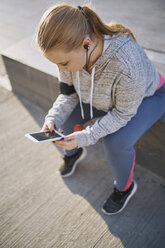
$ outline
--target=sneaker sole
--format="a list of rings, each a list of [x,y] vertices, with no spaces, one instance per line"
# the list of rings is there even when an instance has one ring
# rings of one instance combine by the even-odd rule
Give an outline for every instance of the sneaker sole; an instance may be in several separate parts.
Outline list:
[[[101,208],[102,212],[106,215],[114,215],[120,213],[126,206],[131,198],[136,192],[138,187],[136,182],[134,181],[133,180],[134,184],[134,187],[131,193],[128,197],[123,206],[120,210],[114,213],[110,213],[106,212],[103,208]],[[104,204],[106,202],[105,200]]]
[[[83,151],[81,155],[78,160],[77,160],[73,166],[73,167],[71,172],[65,175],[62,175],[61,174],[58,170],[57,173],[58,174],[60,174],[62,176],[60,177],[64,177],[62,178],[67,177],[68,177],[72,175],[74,173],[77,166],[79,162],[85,158],[87,154],[87,152],[86,148],[83,148]]]

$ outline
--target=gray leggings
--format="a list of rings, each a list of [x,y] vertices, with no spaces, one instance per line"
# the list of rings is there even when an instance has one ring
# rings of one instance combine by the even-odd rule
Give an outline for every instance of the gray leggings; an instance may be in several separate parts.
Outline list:
[[[131,184],[133,179],[133,173],[135,162],[135,151],[133,147],[138,140],[155,122],[161,118],[162,120],[165,119],[165,84],[163,84],[155,93],[154,95],[150,97],[144,98],[136,114],[127,124],[127,125],[121,128],[117,131],[102,138],[105,156],[108,163],[111,167],[114,179],[114,186],[119,190],[127,190]],[[78,104],[68,119],[61,128],[64,132],[64,134],[69,134],[73,132],[73,127],[77,124],[83,124],[90,120],[90,108],[88,104],[83,104],[85,119],[83,120],[81,116],[80,106]],[[98,111],[97,109],[93,108],[93,118],[105,115],[106,113],[102,111]],[[66,155],[70,156],[76,153],[77,149],[65,151]]]

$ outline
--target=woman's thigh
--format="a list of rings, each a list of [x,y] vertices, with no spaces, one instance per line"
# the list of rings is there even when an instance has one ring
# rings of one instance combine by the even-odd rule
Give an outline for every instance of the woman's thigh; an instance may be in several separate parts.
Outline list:
[[[141,104],[138,109],[136,114],[127,124],[127,125],[119,129],[119,130],[112,134],[108,135],[103,139],[104,143],[112,147],[110,148],[114,150],[125,149],[132,147],[143,134],[165,113],[165,83],[153,96],[144,98]]]

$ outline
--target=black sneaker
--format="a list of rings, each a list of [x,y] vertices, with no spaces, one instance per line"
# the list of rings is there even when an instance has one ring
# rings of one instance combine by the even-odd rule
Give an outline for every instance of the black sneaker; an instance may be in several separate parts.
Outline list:
[[[131,197],[134,195],[137,189],[137,185],[135,181],[134,180],[128,190],[124,191],[123,192],[118,190],[115,188],[114,187],[114,191],[107,200],[104,204],[102,208],[103,213],[107,215],[114,215],[122,211],[126,206]]]
[[[66,156],[65,154],[64,159],[64,163],[61,167],[58,172],[63,177],[67,177],[71,176],[74,172],[79,162],[86,157],[87,153],[87,152],[85,148],[79,148],[77,153],[71,156]]]

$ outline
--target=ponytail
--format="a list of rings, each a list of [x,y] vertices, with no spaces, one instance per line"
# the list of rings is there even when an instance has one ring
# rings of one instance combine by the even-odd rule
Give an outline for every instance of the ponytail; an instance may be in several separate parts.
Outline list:
[[[110,22],[109,24],[105,24],[98,15],[97,13],[92,10],[92,8],[87,5],[84,5],[83,7],[83,11],[88,21],[93,33],[98,37],[101,37],[106,34],[112,35],[111,36],[115,34],[119,34],[119,36],[129,34],[131,39],[134,41],[136,41],[136,40],[131,30],[122,25],[122,24]]]

